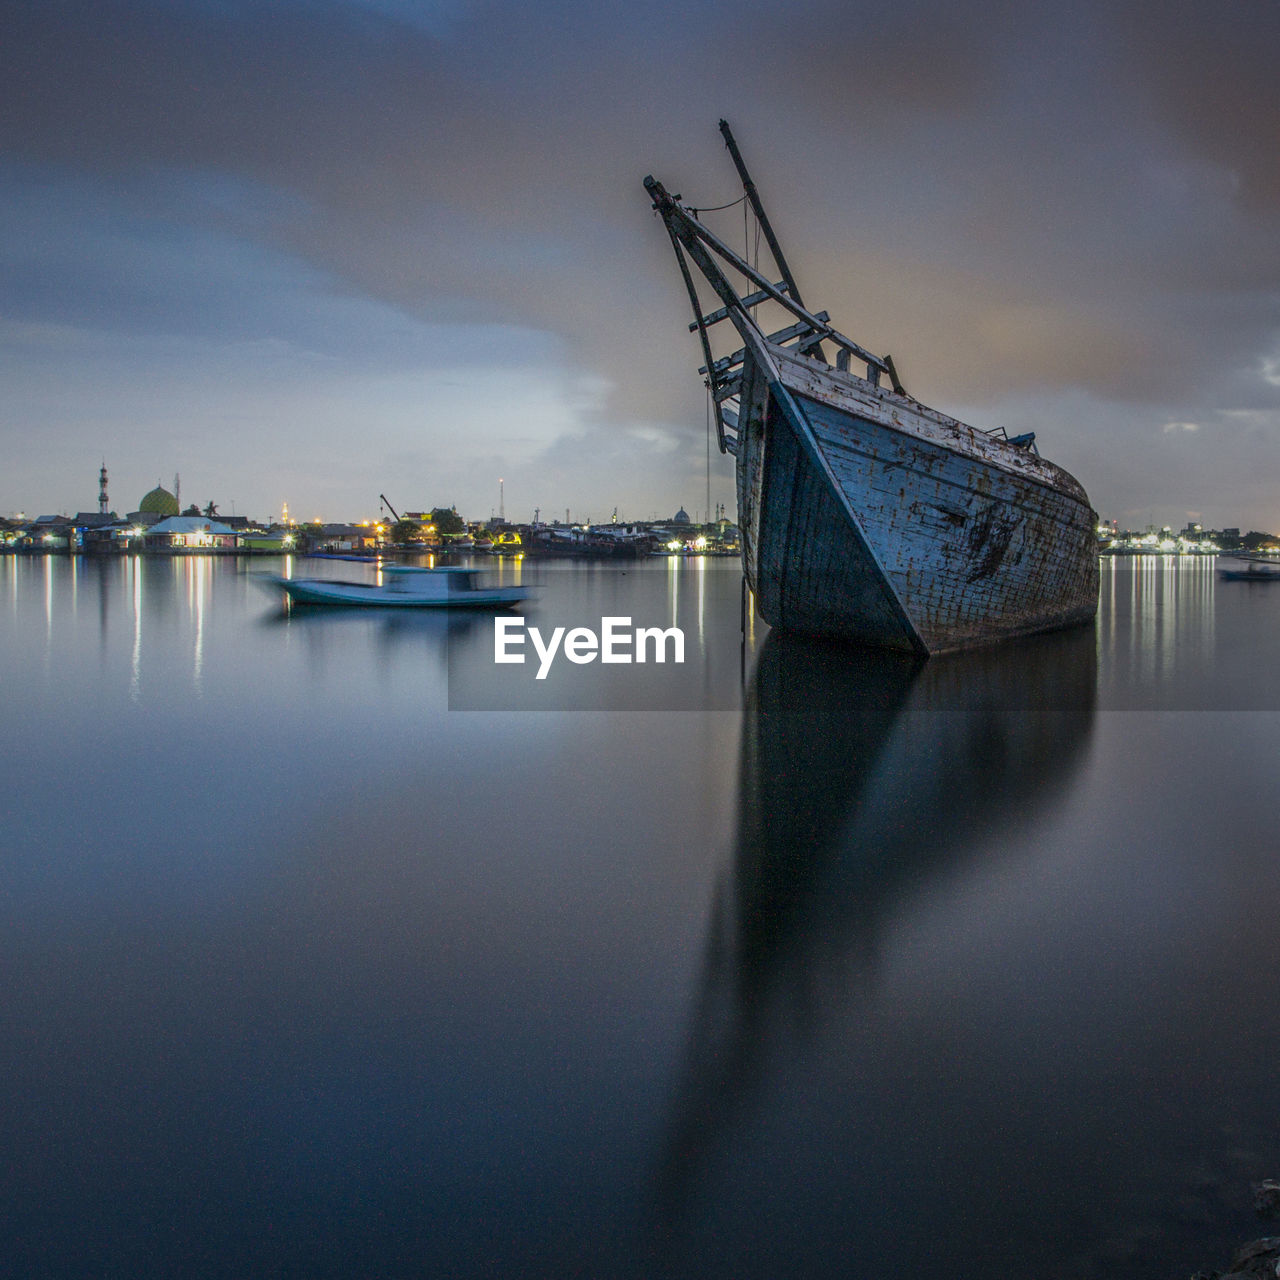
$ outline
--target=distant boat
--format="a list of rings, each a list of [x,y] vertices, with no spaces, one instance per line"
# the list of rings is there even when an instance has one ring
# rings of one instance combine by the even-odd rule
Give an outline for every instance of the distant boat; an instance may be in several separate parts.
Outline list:
[[[1280,561],[1273,557],[1256,557],[1245,554],[1229,557],[1245,564],[1244,569],[1220,568],[1219,573],[1221,578],[1226,580],[1266,581],[1280,580]]]
[[[469,568],[425,568],[405,566],[391,566],[382,568],[383,581],[359,583],[327,579],[268,577],[267,582],[284,591],[289,600],[297,604],[377,607],[502,608],[515,607],[528,597],[527,589],[520,586],[502,586],[486,582],[483,572]]]
[[[979,430],[927,407],[905,392],[891,357],[871,354],[805,306],[726,122],[719,124],[781,279],[775,283],[713,233],[690,208],[650,176],[644,184],[668,232],[695,313],[690,329],[699,333],[720,449],[734,456],[744,571],[763,620],[782,629],[928,655],[1090,621],[1096,614],[1098,590],[1097,517],[1082,486],[1068,472],[1039,456],[1032,436]],[[710,331],[727,318],[744,346],[717,360],[712,352]],[[789,326],[767,334],[757,318],[765,305],[788,311]],[[723,305],[705,312],[690,262]],[[849,371],[853,361],[866,365],[865,378]],[[744,282],[750,293],[730,281],[726,268]]]

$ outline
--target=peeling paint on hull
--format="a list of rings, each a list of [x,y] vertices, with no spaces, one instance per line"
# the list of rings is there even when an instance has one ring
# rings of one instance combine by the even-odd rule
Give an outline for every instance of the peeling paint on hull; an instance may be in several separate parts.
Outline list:
[[[1096,517],[1082,488],[1069,474],[1024,448],[998,440],[867,382],[773,346],[768,353],[781,376],[775,379],[748,357],[737,453],[738,492],[745,572],[764,621],[787,630],[932,655],[1090,621],[1097,610]]]

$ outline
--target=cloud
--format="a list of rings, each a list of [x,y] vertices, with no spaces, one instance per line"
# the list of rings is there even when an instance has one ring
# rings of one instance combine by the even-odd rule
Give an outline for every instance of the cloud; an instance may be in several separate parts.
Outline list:
[[[363,378],[385,338],[395,359],[518,366],[535,348],[558,386],[595,389],[586,402],[566,401],[559,439],[577,442],[560,474],[611,454],[616,438],[678,437],[693,486],[705,420],[697,345],[668,241],[648,211],[639,180],[650,171],[696,202],[717,203],[738,193],[714,121],[730,118],[808,298],[866,346],[893,352],[912,390],[943,407],[992,413],[1015,397],[1037,418],[1080,400],[1107,407],[1109,453],[1119,471],[1140,458],[1152,425],[1214,422],[1217,411],[1272,407],[1280,272],[1278,21],[1273,11],[1251,8],[1226,21],[1204,2],[1088,4],[1069,13],[1003,2],[962,13],[938,0],[728,8],[717,0],[613,9],[572,1],[537,6],[448,0],[423,8],[394,0],[165,4],[51,0],[10,6],[0,58],[0,143],[11,165],[55,194],[45,202],[8,190],[5,235],[40,246],[25,268],[10,261],[0,312],[12,322],[74,323],[133,335],[200,329],[211,346],[250,330],[360,357]],[[1049,424],[1069,455],[1093,448],[1089,426],[1070,414]],[[458,439],[459,456],[486,466],[483,448]],[[399,313],[412,340],[389,339]],[[718,224],[740,238],[737,210]]]

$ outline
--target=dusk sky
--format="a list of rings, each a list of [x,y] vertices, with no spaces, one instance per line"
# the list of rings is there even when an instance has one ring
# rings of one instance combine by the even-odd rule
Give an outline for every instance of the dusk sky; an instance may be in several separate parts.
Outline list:
[[[808,302],[867,348],[893,354],[907,387],[923,401],[980,426],[1036,431],[1041,451],[1081,479],[1100,514],[1128,526],[1199,521],[1280,531],[1280,12],[1276,3],[944,4],[941,0],[731,5],[711,0],[632,5],[386,0],[157,4],[46,0],[8,5],[0,22],[0,514],[94,510],[102,458],[118,513],[181,472],[182,500],[255,517],[358,519],[377,514],[380,492],[403,510],[453,504],[473,520],[496,510],[502,476],[508,519],[660,516],[705,510],[705,402],[680,274],[641,185],[649,172],[702,207],[740,194],[715,122],[729,119]],[[733,505],[732,460],[715,455],[712,499]],[[735,210],[716,225],[741,238]]]

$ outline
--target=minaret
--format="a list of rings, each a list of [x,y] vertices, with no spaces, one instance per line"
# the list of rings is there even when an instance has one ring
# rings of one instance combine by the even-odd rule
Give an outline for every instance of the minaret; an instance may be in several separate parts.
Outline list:
[[[104,458],[100,471],[99,510],[100,515],[105,516],[109,514],[108,482],[108,475]]]

